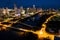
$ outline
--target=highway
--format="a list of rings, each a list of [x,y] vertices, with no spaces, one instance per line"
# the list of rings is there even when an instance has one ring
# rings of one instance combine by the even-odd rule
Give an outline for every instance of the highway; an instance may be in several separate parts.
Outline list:
[[[46,21],[42,24],[42,28],[39,30],[35,31],[31,29],[31,30],[20,28],[12,27],[12,25],[16,23],[20,20],[22,20],[26,18],[20,19],[20,18],[15,21],[10,21],[14,19],[15,18],[9,18],[3,21],[4,22],[6,22],[11,23],[9,25],[3,24],[2,23],[2,22],[0,22],[0,26],[2,26],[2,29],[6,30],[7,28],[18,29],[16,30],[21,30],[25,32],[32,32],[33,34],[37,34],[39,39],[44,38],[51,38],[49,39],[54,40],[54,36],[56,36],[54,34],[50,34],[45,31],[46,27],[46,24],[44,23],[46,23],[53,17],[57,15],[58,14],[55,14],[46,19]],[[32,26],[21,22],[20,22],[20,23],[24,25],[30,26]],[[19,33],[21,32],[16,32]],[[0,29],[1,31],[1,27]],[[59,14],[59,16],[60,16],[60,15]]]

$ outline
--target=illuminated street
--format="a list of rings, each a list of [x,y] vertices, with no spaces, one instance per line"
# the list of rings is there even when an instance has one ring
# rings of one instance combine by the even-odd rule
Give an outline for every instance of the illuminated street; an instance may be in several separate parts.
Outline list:
[[[20,17],[20,18],[17,18],[15,17],[15,18],[7,18],[7,19],[4,19],[4,21],[0,22],[0,25],[1,27],[0,27],[0,31],[2,31],[3,32],[3,30],[8,31],[11,30],[13,32],[17,33],[18,35],[23,36],[26,35],[27,36],[26,34],[29,33],[30,31],[31,33],[36,34],[38,39],[37,40],[40,40],[40,39],[43,40],[44,38],[47,38],[47,39],[54,40],[54,36],[56,35],[54,33],[52,34],[52,33],[48,33],[48,32],[47,33],[45,29],[46,29],[46,24],[45,23],[47,23],[52,18],[57,15],[57,16],[60,16],[59,14],[53,14],[53,11],[52,14],[48,14],[48,15],[46,15],[46,17],[47,19],[44,19],[44,21],[41,20],[39,20],[40,17],[39,17],[40,12],[37,12],[35,14],[32,15],[27,17]],[[36,24],[39,23],[39,25]],[[42,17],[44,17],[43,15]],[[37,18],[36,20],[35,18]],[[39,21],[41,21],[40,23]],[[23,39],[20,39],[23,40]],[[24,18],[22,19],[22,18]],[[36,26],[34,27],[34,26]],[[44,14],[45,15],[45,14]],[[50,16],[49,16],[50,15]],[[43,23],[42,22],[43,22]],[[33,38],[34,38],[34,37]]]
[[[0,40],[60,40],[60,7],[59,2],[60,4],[59,0],[50,0],[52,1],[48,0],[50,1],[46,0],[25,0],[27,1],[23,0],[25,1],[21,0],[17,1],[19,0],[0,0]]]

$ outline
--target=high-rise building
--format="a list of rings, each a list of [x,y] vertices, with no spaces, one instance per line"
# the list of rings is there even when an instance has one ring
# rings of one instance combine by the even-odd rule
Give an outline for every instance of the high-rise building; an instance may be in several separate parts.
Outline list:
[[[14,9],[16,15],[18,10],[18,9],[16,5],[17,4],[14,4]]]
[[[33,12],[35,13],[36,12],[36,8],[34,4],[33,6]]]

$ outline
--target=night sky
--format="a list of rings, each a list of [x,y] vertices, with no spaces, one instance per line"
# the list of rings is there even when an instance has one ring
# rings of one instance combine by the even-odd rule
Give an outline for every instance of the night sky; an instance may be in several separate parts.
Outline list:
[[[32,7],[33,4],[35,4],[38,9],[38,7],[45,8],[56,8],[56,9],[60,8],[60,0],[0,0],[0,7],[6,7],[13,8],[14,3],[16,3],[18,8],[21,6],[26,7]]]

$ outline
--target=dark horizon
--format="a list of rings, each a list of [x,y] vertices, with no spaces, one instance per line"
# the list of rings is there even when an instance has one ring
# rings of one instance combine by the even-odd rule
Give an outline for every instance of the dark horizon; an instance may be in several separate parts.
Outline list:
[[[16,4],[18,8],[21,6],[25,7],[23,8],[32,7],[32,5],[36,5],[36,8],[40,8],[38,7],[46,9],[48,8],[52,8],[56,9],[60,8],[60,0],[0,0],[0,8],[4,8],[2,7],[6,8],[4,7],[13,8],[14,6],[14,2]]]

